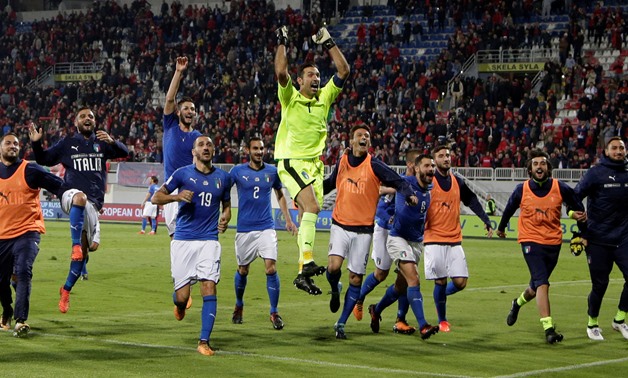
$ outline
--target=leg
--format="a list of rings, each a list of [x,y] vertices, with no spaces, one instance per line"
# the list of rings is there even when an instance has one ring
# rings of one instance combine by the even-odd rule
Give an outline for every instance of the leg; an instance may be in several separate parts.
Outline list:
[[[342,312],[334,327],[336,332],[336,338],[342,339],[346,339],[346,335],[344,332],[344,326],[346,323],[355,306],[359,296],[363,278],[363,275],[350,271],[349,276],[349,286],[346,292],[344,304]],[[332,291],[332,296],[334,295]]]
[[[83,268],[87,250],[84,245],[84,235],[85,209],[88,203],[86,195],[80,191],[70,190],[65,192],[62,198],[62,205],[65,211],[69,206],[70,226],[71,230],[72,250],[70,268],[65,284],[60,289],[60,300],[58,305],[60,312],[65,313],[69,310],[69,302],[70,292],[81,275]]]
[[[9,240],[5,241],[0,241],[0,304],[2,307],[2,315],[0,325],[0,330],[9,330],[11,325],[11,321],[14,312],[12,305],[11,279],[14,264],[13,259],[13,240]]]
[[[145,228],[147,224],[147,217],[142,217],[142,227],[139,233],[140,234],[144,234],[145,232]]]
[[[299,192],[296,198],[299,208],[302,209],[303,213],[298,233],[298,242],[300,255],[299,264],[299,273],[303,273],[304,265],[307,265],[304,275],[311,276],[321,274],[317,269],[318,268],[313,262],[313,254],[316,231],[316,222],[320,211],[320,207],[318,202],[312,185],[308,185]]]
[[[249,264],[245,265],[240,265],[236,271],[234,278],[234,283],[236,302],[234,311],[232,315],[232,323],[237,324],[242,324],[243,320],[243,308],[244,304],[243,299],[247,283],[247,279],[249,271]]]
[[[591,279],[592,287],[591,291],[588,297],[588,304],[589,326],[598,326],[597,319],[598,318],[603,298],[607,289],[609,282],[609,276],[613,266],[613,258],[604,247],[589,244],[586,248],[587,258],[589,262],[589,270]]]
[[[406,294],[408,301],[418,323],[422,339],[427,339],[439,331],[439,327],[429,325],[425,319],[423,305],[423,298],[420,289],[420,282],[416,264],[415,262],[409,262],[405,261],[399,263],[399,269],[404,278],[407,283],[407,292]]]
[[[203,299],[203,303],[201,317],[201,329],[197,351],[202,354],[207,356],[211,356],[215,353],[209,345],[211,334],[215,321],[217,310],[216,283],[210,280],[204,280],[200,282],[201,286],[201,294]],[[183,304],[187,303],[187,299]],[[189,285],[188,287],[188,293],[189,291]]]
[[[19,283],[16,290],[15,312],[14,317],[17,323],[24,323],[28,319],[30,300],[30,296],[32,284],[32,268],[37,255],[39,251],[40,234],[36,232],[29,232],[21,236],[15,244],[14,255],[15,272]]]
[[[331,288],[330,310],[332,313],[336,313],[340,306],[340,291],[339,284],[341,276],[341,268],[344,261],[343,257],[336,255],[328,255],[328,264],[326,276]],[[360,284],[361,282],[361,276],[360,278]]]
[[[276,268],[276,261],[272,259],[265,259],[265,267],[267,282],[267,288],[270,304],[270,319],[274,329],[279,330],[283,329],[284,325],[282,318],[278,313],[278,303],[280,295],[280,282]]]

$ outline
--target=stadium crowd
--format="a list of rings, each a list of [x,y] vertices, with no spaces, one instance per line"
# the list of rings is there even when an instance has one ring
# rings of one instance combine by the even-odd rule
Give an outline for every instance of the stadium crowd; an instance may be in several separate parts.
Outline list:
[[[443,94],[452,90],[449,84],[468,57],[480,49],[512,50],[551,47],[552,35],[538,23],[541,12],[531,1],[494,2],[494,7],[477,0],[433,1],[411,1],[406,8],[395,7],[402,2],[388,2],[403,19],[398,23],[377,21],[359,27],[356,45],[343,46],[352,73],[330,115],[328,147],[323,156],[326,164],[334,164],[348,142],[348,130],[356,124],[367,123],[372,131],[372,153],[392,165],[403,165],[407,149],[419,147],[426,150],[444,142],[453,143],[454,166],[485,167],[523,167],[529,148],[541,147],[551,155],[555,168],[589,168],[606,140],[615,135],[628,137],[628,86],[621,53],[610,72],[604,72],[599,61],[582,47],[587,42],[623,51],[627,25],[621,8],[585,7],[586,1],[571,1],[571,9],[552,9],[556,13],[569,13],[569,29],[559,37],[559,60],[547,62],[540,92],[533,92],[531,77],[504,78],[495,74],[488,79],[462,78],[454,110],[442,113]],[[234,1],[212,8],[182,5],[177,1],[162,4],[160,14],[154,15],[146,1],[136,0],[129,6],[110,1],[97,2],[85,13],[66,14],[25,25],[17,22],[14,10],[0,11],[0,124],[3,133],[15,130],[21,137],[25,157],[31,156],[26,126],[33,121],[46,127],[45,147],[76,131],[71,121],[78,104],[88,104],[95,110],[98,125],[128,145],[133,161],[161,162],[162,104],[152,98],[154,93],[164,93],[173,74],[175,56],[189,56],[191,65],[178,93],[194,98],[199,115],[197,129],[212,136],[217,147],[215,163],[237,163],[244,159],[243,142],[253,135],[260,136],[268,147],[267,161],[273,159],[274,136],[281,119],[273,68],[275,43],[274,30],[281,25],[289,25],[289,60],[295,64],[311,59],[319,65],[323,79],[332,77],[333,68],[329,56],[309,40],[326,17],[289,8],[278,11],[271,0]],[[30,83],[50,65],[71,62],[104,62],[102,79],[51,87],[33,87]],[[420,56],[404,57],[399,48],[450,23],[456,28],[438,57],[430,62]],[[553,127],[561,99],[579,97],[577,122],[566,118],[562,127]],[[408,18],[410,14],[424,14],[430,26],[425,32]]]

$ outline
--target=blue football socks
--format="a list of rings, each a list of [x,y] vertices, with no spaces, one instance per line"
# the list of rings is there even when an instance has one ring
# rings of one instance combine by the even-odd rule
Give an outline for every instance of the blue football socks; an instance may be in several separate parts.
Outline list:
[[[267,283],[267,290],[270,302],[270,314],[278,312],[277,307],[280,294],[280,282],[277,271],[274,274],[266,275]]]
[[[209,344],[211,332],[212,332],[216,316],[217,308],[217,302],[216,295],[209,295],[203,297],[203,303],[201,319],[202,321],[201,330],[199,340],[207,340]]]

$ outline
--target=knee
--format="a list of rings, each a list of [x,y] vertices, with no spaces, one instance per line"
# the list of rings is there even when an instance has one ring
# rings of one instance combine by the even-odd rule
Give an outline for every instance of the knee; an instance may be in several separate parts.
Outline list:
[[[467,282],[466,278],[464,279],[457,279],[453,280],[453,283],[455,287],[459,290],[462,290],[466,288]]]
[[[249,266],[247,265],[245,266],[239,266],[238,268],[238,272],[240,276],[244,277],[248,276],[249,272]],[[267,267],[266,273],[269,274],[268,272],[268,268]]]
[[[389,273],[389,270],[382,270],[378,268],[377,267],[374,273],[374,277],[380,282],[383,282],[387,277]]]
[[[82,206],[86,206],[87,202],[87,197],[83,192],[79,192],[75,194],[72,199],[72,203],[73,205]]]

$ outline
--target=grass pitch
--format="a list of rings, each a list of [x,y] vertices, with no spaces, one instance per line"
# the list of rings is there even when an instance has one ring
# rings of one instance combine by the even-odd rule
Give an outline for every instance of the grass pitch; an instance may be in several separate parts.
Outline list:
[[[599,317],[606,341],[593,343],[586,336],[586,300],[590,287],[585,256],[572,257],[565,246],[552,280],[550,294],[553,318],[566,339],[561,344],[547,345],[534,302],[521,309],[517,325],[509,327],[504,323],[512,301],[525,287],[530,277],[516,241],[467,239],[464,244],[471,276],[466,290],[448,298],[448,315],[453,331],[423,341],[417,336],[392,334],[396,305],[384,312],[379,335],[370,332],[368,312],[360,323],[351,316],[346,326],[348,340],[336,340],[332,326],[340,314],[331,314],[328,308],[329,295],[309,296],[293,287],[297,258],[296,239],[285,232],[278,232],[280,246],[278,268],[282,286],[279,309],[286,325],[282,331],[274,331],[268,317],[268,302],[262,261],[252,263],[245,296],[244,325],[231,324],[234,302],[233,278],[236,267],[233,242],[235,231],[230,229],[222,237],[222,278],[218,288],[218,312],[211,343],[219,352],[213,357],[202,356],[195,351],[200,325],[200,295],[197,287],[193,288],[194,303],[183,321],[177,323],[172,314],[172,286],[169,267],[169,240],[162,225],[156,236],[138,235],[139,225],[102,224],[102,247],[90,257],[88,281],[79,281],[72,292],[70,312],[62,314],[57,310],[58,290],[65,280],[69,265],[70,246],[68,224],[64,222],[47,222],[48,233],[43,238],[40,253],[35,264],[29,323],[33,329],[28,339],[15,339],[7,332],[0,333],[0,360],[3,377],[160,377],[205,375],[209,376],[370,377],[393,376],[484,377],[520,377],[527,376],[594,377],[623,376],[628,366],[628,342],[610,327],[624,280],[615,268]],[[431,282],[421,281],[427,321],[436,322]],[[324,264],[329,233],[319,231],[315,255],[319,264]],[[391,276],[366,299],[365,305],[376,303],[392,280]],[[326,294],[329,286],[324,278],[318,277],[316,281]],[[347,272],[343,271],[343,284],[347,286]]]

